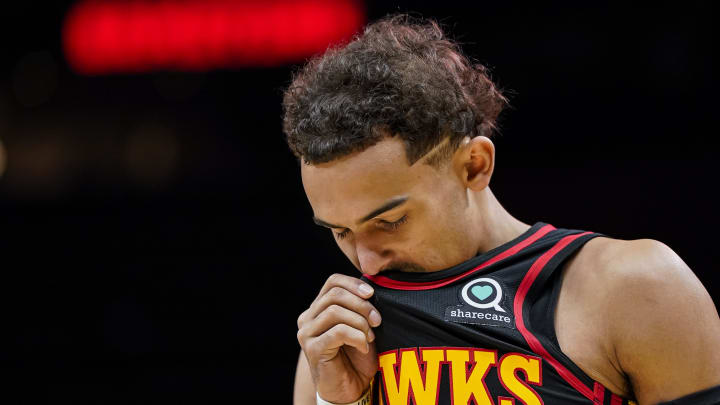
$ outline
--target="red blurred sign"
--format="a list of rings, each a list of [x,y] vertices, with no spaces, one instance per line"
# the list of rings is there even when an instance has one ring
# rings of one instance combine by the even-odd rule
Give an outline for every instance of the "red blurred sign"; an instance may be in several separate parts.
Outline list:
[[[271,66],[301,61],[314,54],[323,52],[330,45],[346,41],[359,31],[365,21],[364,9],[356,0],[268,0],[244,1],[240,0],[128,1],[81,1],[68,12],[64,21],[63,40],[65,57],[72,68],[80,74],[99,74],[161,70],[180,70],[193,71],[250,66]]]

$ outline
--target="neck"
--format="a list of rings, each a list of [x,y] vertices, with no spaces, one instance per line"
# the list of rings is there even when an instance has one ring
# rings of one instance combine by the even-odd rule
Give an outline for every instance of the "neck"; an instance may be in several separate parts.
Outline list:
[[[482,240],[478,241],[478,254],[484,253],[510,241],[516,238],[528,230],[531,226],[520,221],[508,213],[495,197],[488,186],[480,193],[478,193],[477,200],[478,207],[483,214],[479,216],[479,226],[481,230]]]

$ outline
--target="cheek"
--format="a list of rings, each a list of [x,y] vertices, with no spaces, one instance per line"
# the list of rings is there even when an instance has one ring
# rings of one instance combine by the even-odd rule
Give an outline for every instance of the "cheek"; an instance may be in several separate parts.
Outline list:
[[[434,209],[428,211],[429,219],[423,233],[422,241],[418,245],[418,253],[441,268],[446,268],[468,259],[474,254],[471,245],[472,241],[467,234],[469,225],[462,209],[451,202],[436,205]]]
[[[462,213],[455,200],[443,199],[438,201],[430,207],[427,214],[428,222],[428,230],[430,235],[441,240],[446,240],[451,239],[458,233],[464,222]]]
[[[451,231],[445,225],[438,216],[430,214],[430,219],[426,221],[410,235],[408,240],[409,244],[407,252],[409,259],[430,270],[442,269],[446,260],[445,256],[449,247],[444,235]]]

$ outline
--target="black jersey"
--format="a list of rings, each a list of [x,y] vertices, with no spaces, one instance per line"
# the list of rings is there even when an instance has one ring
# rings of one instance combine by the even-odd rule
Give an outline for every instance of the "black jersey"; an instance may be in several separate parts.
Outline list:
[[[588,376],[561,351],[554,330],[554,312],[560,289],[560,270],[565,261],[585,243],[601,234],[576,230],[558,229],[540,221],[514,240],[451,268],[431,273],[406,273],[392,270],[363,278],[375,288],[373,303],[383,316],[383,323],[375,329],[379,368],[373,384],[374,404],[397,405],[520,405],[556,405],[577,404],[632,405],[634,401],[617,396]]]

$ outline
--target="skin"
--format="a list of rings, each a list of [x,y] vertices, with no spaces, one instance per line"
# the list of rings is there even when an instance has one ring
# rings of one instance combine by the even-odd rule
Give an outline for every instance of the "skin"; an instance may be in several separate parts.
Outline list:
[[[675,399],[720,384],[720,320],[712,299],[688,266],[667,246],[655,240],[645,239],[626,241],[607,238],[595,238],[587,243],[565,266],[561,291],[556,310],[555,328],[561,349],[588,375],[618,395],[636,398],[639,404],[655,404]]]
[[[627,241],[596,237],[579,250],[563,269],[563,282],[554,322],[562,351],[589,375],[620,396],[636,397],[641,405],[658,403],[720,384],[720,320],[710,297],[692,272],[670,248],[654,240]],[[401,140],[390,137],[365,150],[325,164],[301,166],[301,178],[317,223],[331,228],[339,248],[361,273],[372,275],[393,267],[406,271],[435,271],[451,267],[502,244],[524,233],[530,226],[514,218],[499,204],[488,186],[494,169],[495,149],[488,137],[466,138],[446,164],[439,168],[424,164],[424,159],[409,166]],[[378,367],[371,328],[380,324],[382,315],[367,301],[373,290],[356,278],[335,274],[329,278],[310,307],[298,317],[298,340],[302,348],[296,375],[294,404],[314,404],[316,391],[326,401],[340,404],[353,402],[363,394]],[[403,202],[379,213],[378,209],[393,201]]]

